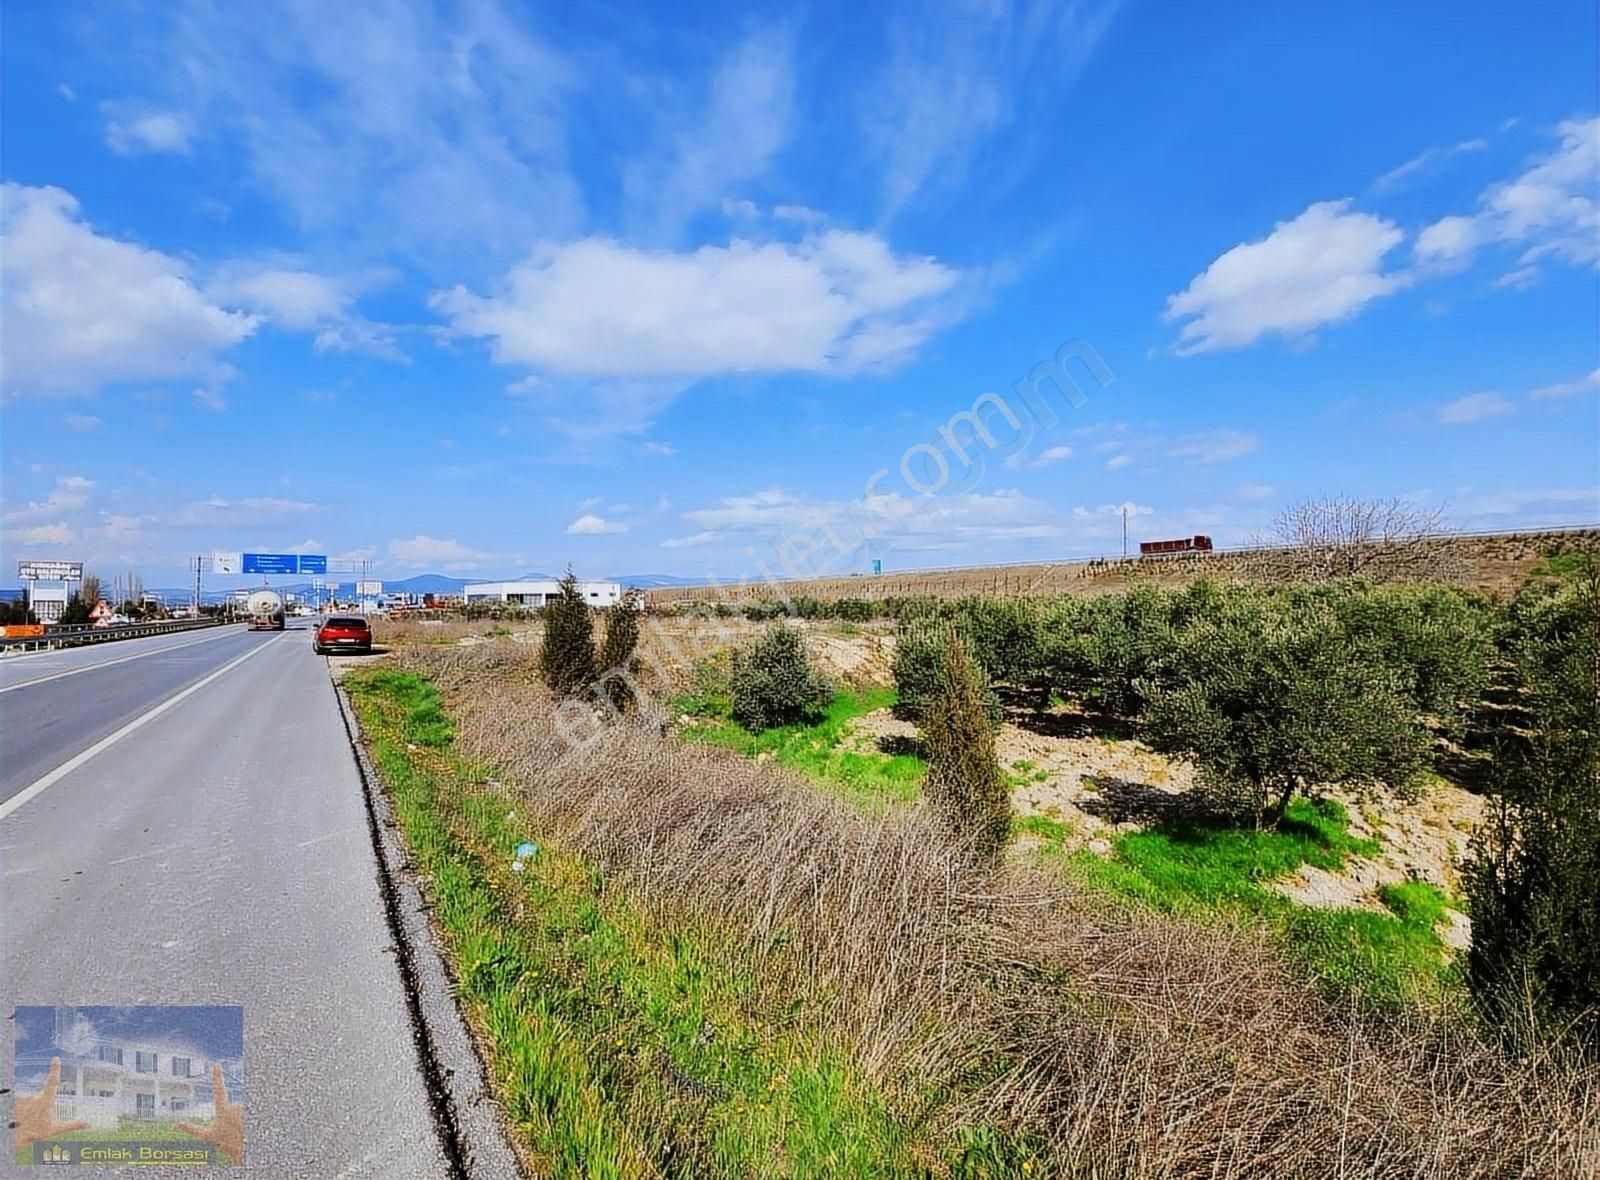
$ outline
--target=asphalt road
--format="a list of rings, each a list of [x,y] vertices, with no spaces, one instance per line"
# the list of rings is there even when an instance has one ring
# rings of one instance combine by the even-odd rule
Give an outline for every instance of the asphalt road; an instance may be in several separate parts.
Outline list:
[[[230,1174],[269,1177],[447,1177],[429,1109],[384,914],[359,780],[323,659],[312,654],[305,630],[251,634],[231,627],[224,632],[133,640],[102,647],[6,659],[0,670],[0,1008],[21,1004],[238,1004],[245,1017],[246,1166]],[[0,1035],[0,1068],[10,1084],[14,1045]],[[13,1174],[6,1152],[0,1174]]]

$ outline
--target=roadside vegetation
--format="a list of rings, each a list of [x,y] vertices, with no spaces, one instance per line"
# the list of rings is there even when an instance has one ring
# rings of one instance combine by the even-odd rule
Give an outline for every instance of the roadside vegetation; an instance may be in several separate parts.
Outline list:
[[[1014,863],[996,872],[957,853],[936,815],[916,806],[868,812],[781,769],[621,721],[578,753],[556,733],[550,696],[526,677],[527,651],[491,644],[399,652],[400,669],[352,674],[353,697],[455,961],[464,1006],[484,1043],[497,1091],[538,1173],[562,1176],[925,1175],[1289,1175],[1472,1176],[1581,1174],[1596,1152],[1595,1080],[1556,1050],[1528,1058],[1506,1055],[1448,1014],[1413,1007],[1385,1018],[1322,998],[1245,925],[1146,907],[1107,906],[1063,876]],[[405,728],[437,702],[456,727],[443,746],[408,740]],[[1293,835],[1298,804],[1271,836]],[[1428,898],[1401,897],[1396,906],[1426,909]],[[518,861],[521,841],[537,842],[537,855]]]
[[[900,606],[893,688],[827,684],[797,631],[780,621],[699,663],[691,689],[671,701],[678,733],[664,735],[652,710],[612,711],[586,746],[562,741],[523,644],[403,648],[397,669],[358,674],[355,699],[409,832],[442,829],[431,887],[462,890],[455,955],[502,1091],[540,1168],[558,1175],[1442,1175],[1585,1174],[1600,1166],[1600,1045],[1595,1036],[1600,807],[1600,577],[1539,577],[1510,602],[1440,586],[1376,586],[1348,580],[1270,589],[1208,583],[1085,599],[919,601]],[[1002,714],[1011,726],[1062,725],[1117,741],[1133,736],[1195,767],[1194,785],[1092,849],[1048,814],[1014,814],[1009,796],[1034,778],[1031,762],[1000,766],[994,737]],[[1360,908],[1307,907],[1277,889],[1286,878],[1377,858],[1386,818],[1445,777],[1492,795],[1458,898],[1421,879],[1390,880]],[[916,722],[918,737],[863,745],[857,723],[892,712]],[[1469,954],[1448,954],[1439,936],[1450,907],[1470,910],[1476,927]],[[521,840],[538,841],[537,858],[507,859]],[[1361,799],[1359,836],[1341,799]]]

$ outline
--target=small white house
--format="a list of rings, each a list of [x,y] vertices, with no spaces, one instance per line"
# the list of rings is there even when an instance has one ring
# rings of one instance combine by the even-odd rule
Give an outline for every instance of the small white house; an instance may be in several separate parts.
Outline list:
[[[79,1046],[80,1052],[56,1051],[52,1055],[62,1061],[61,1080],[55,1103],[55,1117],[60,1121],[86,1120],[96,1129],[112,1129],[123,1119],[208,1119],[214,1117],[210,1071],[211,1061],[189,1048],[155,1043],[97,1038],[92,1044]]]
[[[469,605],[476,603],[500,603],[538,609],[559,597],[560,590],[559,581],[548,579],[470,584],[463,588],[464,601]],[[579,581],[578,586],[587,603],[595,607],[609,607],[617,604],[621,597],[622,588],[620,583],[607,581]]]

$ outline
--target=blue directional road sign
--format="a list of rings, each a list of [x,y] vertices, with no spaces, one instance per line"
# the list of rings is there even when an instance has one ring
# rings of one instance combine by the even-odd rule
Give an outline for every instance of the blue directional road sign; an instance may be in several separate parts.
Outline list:
[[[296,574],[298,570],[298,554],[265,554],[248,552],[242,554],[242,574]]]
[[[289,574],[327,574],[327,556],[321,555],[243,553],[241,569],[242,574]]]

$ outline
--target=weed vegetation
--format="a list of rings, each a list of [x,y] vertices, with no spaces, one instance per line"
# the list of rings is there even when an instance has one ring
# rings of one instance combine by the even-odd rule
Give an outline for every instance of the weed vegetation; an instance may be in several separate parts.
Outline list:
[[[1600,1081],[1563,1039],[1547,1039],[1537,1054],[1506,1051],[1457,1006],[1334,1002],[1274,952],[1253,921],[1222,919],[1206,898],[1227,895],[1236,909],[1270,905],[1260,884],[1276,864],[1347,855],[1357,844],[1328,802],[1290,802],[1276,828],[1236,829],[1196,820],[1194,830],[1125,834],[1126,859],[1100,863],[1143,883],[1153,904],[1132,906],[1015,859],[994,874],[963,857],[925,803],[863,809],[785,768],[623,722],[576,750],[556,732],[552,698],[526,676],[526,650],[495,642],[457,649],[418,647],[399,654],[400,671],[442,694],[455,735],[441,746],[406,739],[407,719],[430,702],[417,681],[356,672],[351,689],[457,966],[464,1004],[484,1043],[498,1093],[537,1173],[564,1176],[1295,1176],[1464,1177],[1591,1175],[1600,1159]],[[1408,885],[1387,896],[1393,927],[1426,926],[1443,900]],[[531,838],[541,851],[515,872],[514,846]]]

